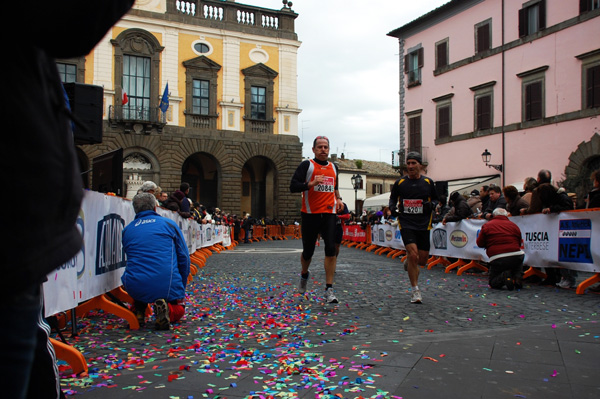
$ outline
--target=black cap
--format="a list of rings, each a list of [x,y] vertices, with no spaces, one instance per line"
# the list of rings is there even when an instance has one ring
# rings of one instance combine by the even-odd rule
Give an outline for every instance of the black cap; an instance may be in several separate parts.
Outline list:
[[[473,189],[475,190],[472,190],[470,194],[471,194],[471,196],[481,195],[480,194],[480,193],[477,189]]]
[[[415,151],[410,151],[406,156],[406,162],[411,159],[415,160],[420,164],[422,164],[422,159],[421,154]]]

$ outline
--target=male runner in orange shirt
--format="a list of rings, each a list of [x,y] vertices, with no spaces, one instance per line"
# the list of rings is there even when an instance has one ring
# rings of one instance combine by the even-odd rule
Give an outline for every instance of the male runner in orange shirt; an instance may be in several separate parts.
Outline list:
[[[314,140],[312,149],[315,156],[313,160],[305,160],[300,164],[291,180],[290,191],[294,193],[302,192],[302,208],[301,212],[302,222],[301,226],[303,246],[303,251],[301,255],[301,277],[298,289],[301,294],[306,292],[309,274],[309,268],[314,251],[317,237],[320,233],[325,245],[325,258],[324,265],[326,277],[326,302],[331,303],[339,303],[333,291],[333,283],[336,266],[335,231],[336,227],[336,212],[342,209],[343,205],[338,189],[338,169],[336,165],[328,161],[329,153],[329,139],[324,136],[319,136]]]

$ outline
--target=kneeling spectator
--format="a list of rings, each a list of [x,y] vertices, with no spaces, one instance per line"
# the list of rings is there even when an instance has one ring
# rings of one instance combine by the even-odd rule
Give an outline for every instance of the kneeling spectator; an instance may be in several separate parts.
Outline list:
[[[142,193],[135,196],[132,202],[136,215],[134,220],[124,229],[122,241],[127,258],[127,263],[125,271],[122,277],[124,288],[134,300],[134,312],[140,324],[144,324],[147,305],[152,302],[156,320],[155,327],[159,330],[170,330],[170,323],[176,322],[182,318],[185,312],[184,303],[186,285],[190,270],[190,260],[188,248],[181,231],[175,222],[158,214],[155,210],[156,202],[154,196],[148,193]]]
[[[478,246],[485,249],[490,261],[489,264],[489,284],[491,288],[498,289],[502,289],[505,285],[508,290],[518,289],[522,289],[522,282],[524,253],[521,249],[522,237],[519,227],[507,218],[508,212],[502,208],[497,208],[493,210],[493,218],[482,226],[476,242]]]

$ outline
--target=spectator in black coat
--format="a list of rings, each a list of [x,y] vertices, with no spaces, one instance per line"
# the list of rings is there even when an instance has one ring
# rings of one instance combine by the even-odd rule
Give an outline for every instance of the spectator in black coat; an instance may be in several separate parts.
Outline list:
[[[450,196],[450,204],[452,207],[451,211],[443,218],[442,223],[444,225],[448,222],[457,222],[467,218],[472,215],[472,210],[467,201],[459,192],[455,191]]]
[[[563,188],[558,189],[548,182],[540,185],[537,189],[542,207],[542,213],[546,214],[551,213],[557,213],[563,211],[574,209],[574,205],[572,200]]]
[[[531,205],[537,210],[541,208],[542,214],[556,213],[574,209],[574,203],[563,188],[558,189],[550,183],[542,183],[533,192]],[[557,285],[561,288],[573,288],[576,284],[577,271],[566,269],[546,268],[547,278],[541,283],[545,285]]]
[[[498,186],[491,186],[489,189],[489,197],[490,199],[486,209],[483,211],[482,218],[489,220],[491,220],[493,216],[492,214],[494,209],[499,208],[506,209],[507,205],[506,199],[502,194],[502,189]]]
[[[527,209],[530,205],[521,197],[517,188],[511,185],[503,188],[504,197],[506,198],[507,202],[507,209],[511,216],[521,215],[521,209]]]

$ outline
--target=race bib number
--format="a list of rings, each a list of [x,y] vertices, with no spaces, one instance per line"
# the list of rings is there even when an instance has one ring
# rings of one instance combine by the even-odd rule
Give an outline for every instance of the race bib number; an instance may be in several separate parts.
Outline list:
[[[423,212],[423,200],[419,199],[404,199],[403,202],[403,212],[409,214],[422,214]]]
[[[334,192],[334,180],[336,180],[332,177],[324,177],[324,179],[321,183],[317,184],[314,188],[314,191],[319,192]]]

